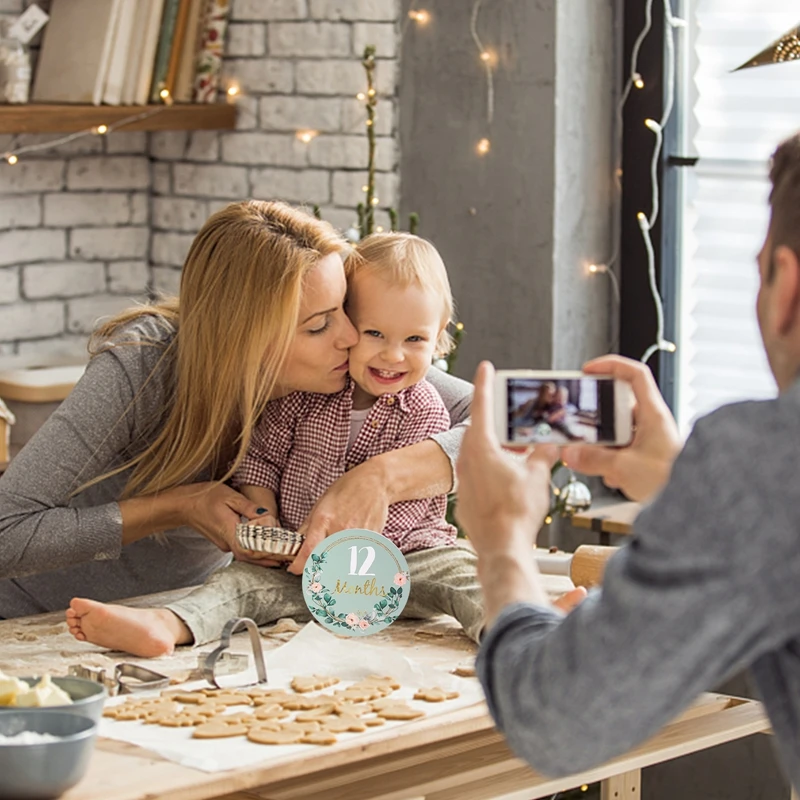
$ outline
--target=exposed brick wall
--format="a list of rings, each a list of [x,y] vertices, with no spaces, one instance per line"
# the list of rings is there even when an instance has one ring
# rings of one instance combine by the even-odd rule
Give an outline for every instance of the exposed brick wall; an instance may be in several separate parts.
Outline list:
[[[84,352],[86,338],[98,318],[115,312],[155,291],[170,293],[177,291],[180,268],[192,238],[208,215],[229,202],[249,197],[274,198],[321,207],[324,217],[344,230],[353,224],[366,173],[365,111],[355,95],[366,87],[360,57],[366,43],[378,47],[377,85],[381,96],[378,110],[377,191],[381,208],[397,204],[399,183],[395,93],[397,73],[399,0],[233,0],[222,80],[238,82],[242,90],[236,131],[204,132],[114,133],[107,137],[87,137],[38,154],[25,155],[14,167],[0,161],[0,356]],[[54,136],[0,136],[0,149],[54,139]],[[0,0],[0,14],[17,15],[30,0]],[[302,144],[294,134],[303,128],[321,131],[310,144]]]

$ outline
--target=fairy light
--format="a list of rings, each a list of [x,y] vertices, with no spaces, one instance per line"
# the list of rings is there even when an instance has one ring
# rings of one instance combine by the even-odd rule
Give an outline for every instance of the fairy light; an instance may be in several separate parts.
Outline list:
[[[364,101],[366,98],[366,94],[363,92],[359,92],[356,96],[356,98],[360,101]]]
[[[631,77],[632,81],[634,87],[640,90],[644,88],[644,81],[640,73],[634,72]]]
[[[228,87],[227,92],[228,97],[233,98],[239,95],[240,91],[240,86],[233,84]]]
[[[364,193],[368,192],[369,188],[369,186],[365,184],[361,188]]]
[[[547,525],[551,524],[553,520],[552,516],[548,515],[547,515],[544,520],[544,524]]]
[[[419,10],[415,10],[411,9],[408,13],[409,18],[417,23],[418,25],[423,26],[427,24],[430,20],[430,13],[426,10],[423,9]]]
[[[476,150],[479,155],[485,155],[490,152],[491,148],[491,141],[487,138],[483,138],[476,144]]]
[[[103,135],[107,133],[109,129],[106,124],[101,124],[93,128],[93,133],[97,135]]]
[[[7,163],[12,166],[18,163],[18,156],[13,153],[9,153],[5,155]]]
[[[384,227],[379,225],[375,227],[376,232],[380,233],[384,232]]]
[[[311,141],[319,135],[319,131],[306,129],[297,131],[296,138],[300,141],[306,144],[310,143]]]
[[[373,124],[373,120],[371,119],[367,119],[365,124],[366,124],[367,127],[371,127]]]
[[[478,18],[481,6],[483,0],[475,0],[470,17],[470,33],[477,50],[479,59],[484,68],[486,83],[486,118],[487,134],[491,130],[494,114],[494,67],[496,60],[495,54],[483,45],[478,30]],[[478,156],[488,154],[490,147],[489,138],[483,137],[478,144],[477,149]]]
[[[371,199],[371,203],[373,206],[377,206],[379,203],[379,199],[378,197],[374,197]]]
[[[370,97],[375,97],[377,93],[375,88],[370,88],[366,94]]]

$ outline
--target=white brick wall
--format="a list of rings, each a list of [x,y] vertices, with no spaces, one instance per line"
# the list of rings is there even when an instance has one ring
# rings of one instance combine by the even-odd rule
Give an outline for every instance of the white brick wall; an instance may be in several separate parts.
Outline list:
[[[354,95],[366,88],[360,58],[365,44],[376,44],[378,61],[376,81],[380,97],[377,122],[378,222],[389,224],[384,208],[398,203],[398,155],[395,112],[400,1],[396,0],[233,0],[223,71],[223,87],[234,81],[240,86],[236,131],[128,133],[86,137],[26,156],[12,167],[0,160],[0,357],[13,354],[42,355],[67,352],[74,357],[85,352],[86,337],[97,320],[156,293],[175,294],[178,290],[181,266],[194,235],[209,215],[231,201],[254,197],[321,206],[323,217],[344,230],[356,221],[355,205],[362,199],[367,153],[364,109]],[[32,0],[0,0],[0,14],[17,13]],[[16,145],[51,141],[55,135],[28,135],[17,138]],[[297,140],[297,130],[316,129],[321,134],[307,144]],[[12,138],[0,136],[0,153],[12,145]]]

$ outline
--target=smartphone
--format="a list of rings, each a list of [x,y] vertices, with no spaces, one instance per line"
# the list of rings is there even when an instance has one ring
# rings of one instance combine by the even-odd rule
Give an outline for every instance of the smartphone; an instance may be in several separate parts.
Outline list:
[[[497,370],[494,389],[495,403],[496,431],[502,443],[508,445],[522,445],[542,443],[564,445],[573,443],[624,446],[632,442],[634,394],[629,384],[607,375],[589,375],[579,372],[516,370]]]

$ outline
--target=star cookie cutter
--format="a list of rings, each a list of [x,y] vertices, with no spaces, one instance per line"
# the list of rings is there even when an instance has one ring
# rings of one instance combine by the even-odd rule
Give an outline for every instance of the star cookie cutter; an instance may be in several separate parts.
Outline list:
[[[266,664],[256,623],[251,618],[233,618],[226,623],[221,634],[219,646],[208,654],[204,659],[202,670],[204,679],[216,688],[231,688],[230,686],[222,687],[217,678],[230,672],[218,670],[218,664],[223,663],[225,659],[224,655],[229,648],[231,636],[243,628],[247,629],[253,653],[256,669],[258,684],[268,683]]]

